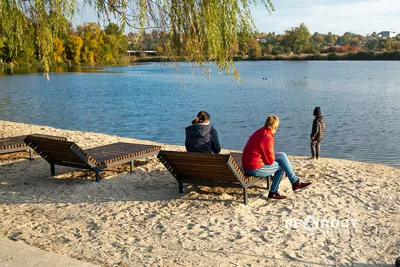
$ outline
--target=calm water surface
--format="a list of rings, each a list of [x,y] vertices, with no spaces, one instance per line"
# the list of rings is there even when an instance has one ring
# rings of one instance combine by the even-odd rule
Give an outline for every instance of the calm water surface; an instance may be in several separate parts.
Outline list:
[[[83,131],[91,131],[168,143],[183,145],[185,136],[184,129],[200,110],[206,110],[211,114],[212,124],[217,128],[223,148],[242,150],[250,134],[263,125],[267,115],[273,113],[280,117],[281,123],[276,135],[276,150],[286,152],[291,155],[309,155],[309,137],[313,118],[312,113],[315,106],[320,106],[325,117],[327,128],[321,151],[322,156],[380,163],[400,168],[400,104],[400,62],[391,61],[333,62],[310,61],[300,62],[268,62],[239,62],[235,64],[241,73],[242,83],[233,82],[230,76],[220,75],[214,67],[210,81],[203,77],[200,72],[192,74],[191,65],[182,64],[180,71],[185,88],[181,84],[180,79],[170,67],[156,63],[145,65],[125,67],[96,68],[91,72],[69,73],[52,73],[48,82],[41,74],[0,76],[0,119]]]

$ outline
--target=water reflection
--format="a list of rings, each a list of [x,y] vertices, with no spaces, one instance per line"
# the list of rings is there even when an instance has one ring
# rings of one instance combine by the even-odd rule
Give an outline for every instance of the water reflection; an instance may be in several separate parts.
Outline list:
[[[53,73],[77,72],[84,73],[107,73],[124,74],[124,72],[121,72],[120,69],[121,66],[83,66],[50,66],[50,72]],[[10,75],[33,74],[39,74],[43,73],[43,69],[39,67],[31,67],[33,66],[26,67],[28,66],[17,67],[13,69],[13,74],[10,74],[8,70],[3,66],[0,70],[0,75]],[[137,66],[141,65],[150,64],[148,63],[138,63],[131,66]]]

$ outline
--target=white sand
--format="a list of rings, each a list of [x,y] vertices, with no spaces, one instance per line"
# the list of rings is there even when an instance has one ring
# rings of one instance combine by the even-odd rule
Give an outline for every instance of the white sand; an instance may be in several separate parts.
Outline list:
[[[58,254],[51,252],[44,251],[35,247],[27,245],[22,241],[15,242],[5,238],[0,238],[0,266],[5,267],[49,267],[47,266],[56,267],[96,267],[96,265],[75,260],[63,255]]]
[[[0,154],[0,236],[22,241],[36,247],[102,266],[139,266],[143,265],[182,266],[285,266],[357,264],[392,264],[400,254],[400,170],[382,165],[324,158],[317,162],[310,162],[304,157],[290,157],[297,176],[313,183],[312,187],[296,194],[292,193],[286,177],[281,184],[281,193],[290,197],[284,201],[271,201],[266,199],[267,193],[262,187],[250,190],[248,207],[242,204],[242,190],[188,186],[183,194],[179,194],[177,182],[158,161],[155,157],[140,161],[134,173],[129,173],[126,166],[105,172],[105,179],[98,183],[93,181],[94,173],[56,166],[57,177],[50,178],[50,164],[36,155],[34,162],[27,159],[28,153]],[[155,144],[150,142],[95,133],[61,130],[48,127],[0,121],[0,138],[35,133],[64,136],[86,148],[122,141],[136,143]],[[302,221],[313,216],[311,221],[327,219],[334,224],[338,221],[342,223],[342,227],[314,227],[308,231],[303,227],[288,226],[288,220],[298,220]],[[162,144],[165,150],[183,150],[183,147]],[[351,219],[353,223],[347,223],[346,219]]]

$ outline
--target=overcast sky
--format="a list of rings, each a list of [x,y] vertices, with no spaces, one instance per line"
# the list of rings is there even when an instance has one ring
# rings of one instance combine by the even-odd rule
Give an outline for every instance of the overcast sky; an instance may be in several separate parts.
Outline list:
[[[386,31],[400,31],[400,0],[272,0],[276,11],[269,15],[264,11],[264,7],[260,4],[253,8],[253,16],[259,32],[269,32],[284,33],[285,30],[298,26],[303,22],[307,25],[311,33],[317,32],[322,33],[326,33],[330,32],[341,35],[346,32],[358,33],[364,35],[368,33]]]
[[[283,33],[293,27],[297,27],[303,22],[306,24],[312,34],[315,32],[324,33],[330,32],[341,35],[347,31],[364,35],[368,33],[386,31],[393,31],[400,32],[400,0],[272,0],[276,11],[269,15],[260,0],[256,0],[259,4],[251,9],[257,27],[260,32],[270,32]],[[73,25],[81,24],[86,21],[97,22],[98,20],[96,15],[88,6],[84,7],[80,6],[81,10],[73,20]],[[126,29],[127,33],[132,30]]]

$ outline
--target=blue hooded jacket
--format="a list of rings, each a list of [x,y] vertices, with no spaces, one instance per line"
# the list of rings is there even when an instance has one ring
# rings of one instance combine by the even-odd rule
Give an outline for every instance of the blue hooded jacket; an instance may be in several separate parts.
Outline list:
[[[217,132],[213,126],[209,125],[197,124],[189,126],[185,129],[186,133],[186,139],[185,143],[186,149],[189,152],[212,153],[218,154],[221,150]]]

